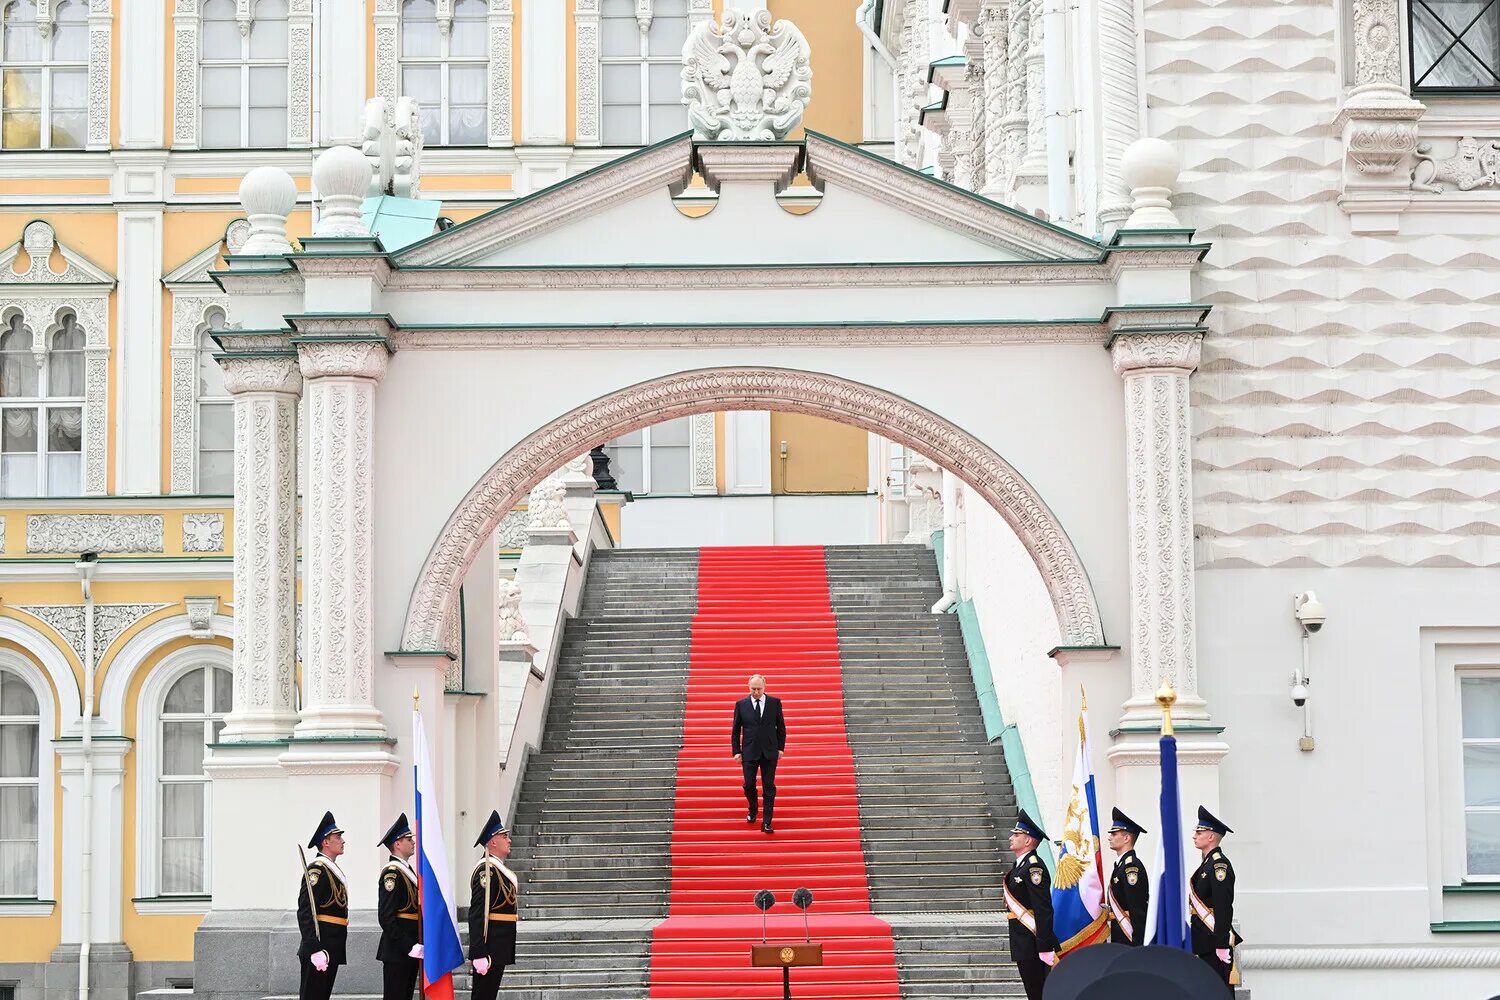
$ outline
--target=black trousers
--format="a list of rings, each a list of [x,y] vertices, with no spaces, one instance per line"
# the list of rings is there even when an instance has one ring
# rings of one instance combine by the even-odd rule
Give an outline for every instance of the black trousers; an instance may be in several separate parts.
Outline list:
[[[309,959],[303,958],[300,963],[301,971],[299,987],[299,1000],[329,1000],[333,992],[338,966],[330,965],[326,972],[318,972],[312,965]]]
[[[388,959],[383,964],[383,1000],[412,1000],[420,967],[420,960],[408,957]]]
[[[1198,953],[1198,957],[1208,964],[1225,984],[1231,996],[1233,995],[1233,989],[1229,985],[1229,979],[1232,967],[1231,963],[1222,962],[1214,952]]]
[[[1016,963],[1023,983],[1028,1000],[1042,1000],[1044,984],[1051,968],[1039,959],[1017,959]]]
[[[762,822],[768,825],[772,822],[776,794],[775,777],[778,758],[764,758],[754,761],[742,757],[742,766],[744,778],[743,788],[746,796],[749,812],[757,812],[756,778],[759,771],[763,788],[764,806],[762,814]]]
[[[492,964],[489,973],[483,976],[475,974],[472,978],[471,1000],[495,1000],[498,994],[505,969],[502,965]]]

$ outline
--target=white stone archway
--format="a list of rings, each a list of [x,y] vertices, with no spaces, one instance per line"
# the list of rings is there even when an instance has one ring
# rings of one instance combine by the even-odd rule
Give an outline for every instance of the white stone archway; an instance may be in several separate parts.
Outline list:
[[[975,488],[999,511],[1033,559],[1053,601],[1065,646],[1105,646],[1103,622],[1086,570],[1060,522],[1031,484],[995,451],[952,422],[893,393],[836,376],[781,368],[733,367],[682,372],[623,388],[572,410],[529,434],[501,457],[467,493],[434,544],[413,591],[402,638],[403,651],[428,651],[440,648],[442,624],[459,585],[478,550],[503,517],[529,490],[579,451],[645,426],[680,417],[719,410],[774,410],[817,415],[860,427],[922,452]]]

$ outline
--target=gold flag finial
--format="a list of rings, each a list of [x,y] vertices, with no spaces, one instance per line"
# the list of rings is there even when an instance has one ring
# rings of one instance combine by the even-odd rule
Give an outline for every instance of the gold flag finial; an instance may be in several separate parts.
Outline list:
[[[420,699],[420,692],[418,687],[414,685],[413,694],[413,708],[414,712],[419,711]]]
[[[1164,676],[1161,687],[1156,691],[1155,700],[1161,707],[1163,712],[1163,719],[1161,732],[1163,736],[1175,735],[1171,715],[1171,708],[1177,699],[1177,695],[1170,683],[1169,679]]]

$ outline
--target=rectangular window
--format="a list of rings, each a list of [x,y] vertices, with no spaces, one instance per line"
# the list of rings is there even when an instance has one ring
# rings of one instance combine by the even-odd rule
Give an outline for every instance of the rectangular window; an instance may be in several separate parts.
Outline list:
[[[1471,880],[1500,881],[1500,673],[1475,673],[1460,676],[1460,709],[1462,724],[1463,787],[1466,873]]]
[[[1409,30],[1413,93],[1478,92],[1500,89],[1500,0],[1409,0]]]
[[[691,417],[683,417],[624,435],[604,447],[611,461],[610,469],[620,490],[643,495],[681,495],[691,493]]]
[[[234,486],[233,405],[230,399],[199,402],[199,475],[198,492],[202,494],[232,494]]]
[[[638,11],[634,0],[606,0],[601,12],[601,28],[602,142],[607,145],[638,145],[662,140],[687,129],[687,112],[681,101],[681,53],[690,29],[686,0],[653,0],[646,12]]]

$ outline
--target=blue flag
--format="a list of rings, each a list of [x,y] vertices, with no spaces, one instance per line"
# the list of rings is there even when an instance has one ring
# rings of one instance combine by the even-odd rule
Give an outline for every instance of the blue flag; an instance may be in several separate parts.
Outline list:
[[[1153,889],[1149,901],[1147,922],[1148,930],[1147,943],[1190,951],[1187,915],[1182,815],[1178,787],[1176,738],[1164,734],[1160,740],[1161,781],[1160,818],[1160,833],[1152,877]]]

